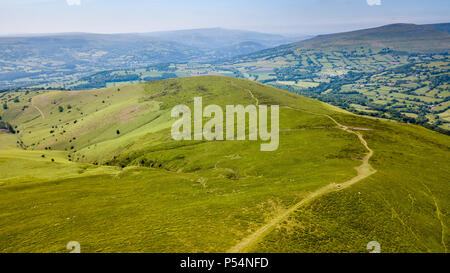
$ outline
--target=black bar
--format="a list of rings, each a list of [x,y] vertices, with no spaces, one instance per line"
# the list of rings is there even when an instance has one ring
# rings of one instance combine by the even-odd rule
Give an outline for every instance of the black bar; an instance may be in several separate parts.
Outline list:
[[[32,266],[36,269],[40,267],[48,269],[58,265],[55,269],[64,271],[68,269],[84,272],[88,269],[97,269],[104,273],[109,267],[119,272],[131,272],[130,268],[140,268],[139,272],[276,272],[320,272],[332,268],[332,272],[339,269],[346,270],[352,269],[361,272],[372,270],[377,270],[381,272],[398,267],[402,268],[402,272],[411,269],[417,269],[425,264],[429,270],[432,266],[446,268],[447,254],[0,254],[0,262],[5,269],[7,264],[11,264],[16,271],[23,266]]]

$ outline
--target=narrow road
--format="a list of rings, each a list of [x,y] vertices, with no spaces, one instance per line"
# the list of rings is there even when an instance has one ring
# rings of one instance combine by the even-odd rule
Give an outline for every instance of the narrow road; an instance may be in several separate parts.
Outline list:
[[[357,136],[362,145],[365,147],[368,152],[363,158],[363,162],[360,166],[356,167],[357,175],[351,179],[339,185],[333,183],[319,189],[309,194],[299,202],[282,212],[263,226],[234,246],[227,251],[229,253],[235,253],[244,252],[259,242],[280,223],[289,217],[293,213],[301,207],[321,196],[329,193],[347,188],[377,172],[370,164],[369,161],[374,153],[370,148],[361,133],[353,131],[348,127],[341,124],[329,115],[307,112],[312,114],[325,116],[334,122],[338,127],[340,129]],[[308,112],[302,110],[289,107],[288,108],[299,111]]]

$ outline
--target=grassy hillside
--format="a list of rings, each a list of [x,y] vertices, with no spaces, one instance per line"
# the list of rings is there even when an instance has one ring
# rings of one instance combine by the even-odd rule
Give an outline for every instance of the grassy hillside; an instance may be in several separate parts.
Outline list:
[[[439,26],[435,26],[408,24],[394,24],[376,28],[326,35],[321,35],[312,39],[293,44],[292,47],[327,48],[357,48],[362,46],[381,49],[388,48],[397,51],[416,52],[447,52],[450,46],[450,36],[447,32],[438,30]],[[444,23],[441,27],[445,27]]]
[[[322,252],[366,252],[366,244],[374,239],[381,243],[383,252],[446,252],[448,244],[448,186],[450,151],[450,137],[415,126],[360,117],[317,101],[257,83],[239,79],[212,76],[167,80],[87,91],[9,92],[1,94],[0,100],[7,101],[7,107],[0,109],[0,117],[15,128],[17,134],[0,133],[0,252],[66,252],[65,247],[69,241],[80,241],[82,252],[223,252],[229,251]],[[260,141],[173,141],[170,136],[172,106],[180,104],[193,105],[193,96],[202,96],[204,105],[256,104],[280,105],[280,146],[276,152],[260,152]]]

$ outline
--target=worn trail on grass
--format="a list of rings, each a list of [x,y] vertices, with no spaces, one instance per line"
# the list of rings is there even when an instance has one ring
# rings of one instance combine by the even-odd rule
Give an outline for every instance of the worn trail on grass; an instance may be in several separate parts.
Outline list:
[[[433,201],[435,206],[436,212],[436,216],[439,221],[440,221],[441,227],[441,243],[444,249],[445,253],[448,253],[448,251],[445,241],[446,243],[446,232],[447,228],[443,219],[441,210],[440,209],[436,198],[433,194],[429,187],[424,183],[422,181],[422,185],[426,188],[429,193],[430,199],[431,197]]]
[[[259,105],[259,100],[258,99],[253,93],[250,89],[247,89],[247,90],[253,99],[254,99],[257,106]]]
[[[43,120],[44,119],[45,121],[45,115],[41,110],[40,108],[35,105],[33,101],[32,100],[32,105],[40,114]]]
[[[360,166],[356,167],[357,175],[351,179],[342,183],[343,184],[338,185],[334,183],[321,188],[309,194],[299,202],[295,204],[278,215],[270,221],[227,251],[227,252],[232,253],[244,252],[249,249],[261,240],[280,223],[289,217],[290,215],[301,207],[309,203],[319,197],[329,193],[347,188],[377,172],[370,164],[369,161],[374,153],[360,132],[353,131],[350,127],[341,124],[329,115],[323,114],[318,114],[290,107],[286,107],[290,109],[309,113],[315,115],[325,116],[334,122],[338,127],[340,129],[349,133],[356,135],[361,143],[366,149],[368,152],[364,157]],[[255,98],[251,91],[249,90],[250,94]]]

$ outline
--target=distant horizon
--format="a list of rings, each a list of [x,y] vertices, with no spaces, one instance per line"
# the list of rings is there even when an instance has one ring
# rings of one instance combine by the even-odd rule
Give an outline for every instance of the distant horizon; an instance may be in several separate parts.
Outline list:
[[[192,0],[188,1],[180,0],[131,0],[125,1],[113,0],[0,0],[0,36],[71,33],[119,34],[138,33],[147,33],[220,27],[225,29],[254,31],[263,33],[287,35],[314,35],[343,32],[398,23],[432,24],[450,21],[450,6],[447,0],[309,0],[236,0],[218,1]]]
[[[313,33],[284,33],[257,31],[259,30],[243,29],[232,28],[222,27],[210,27],[190,28],[182,29],[160,30],[141,32],[99,32],[74,31],[60,32],[53,32],[19,33],[1,34],[0,32],[0,37],[10,37],[33,36],[44,36],[57,35],[80,34],[103,35],[121,35],[144,34],[161,33],[168,32],[187,31],[206,30],[219,29],[233,31],[252,32],[256,33],[277,35],[289,37],[290,36],[308,36],[323,35],[341,33],[381,27],[391,25],[401,24],[422,25],[450,24],[450,20],[448,21],[435,22],[427,23],[404,23],[400,22],[396,23],[389,23],[380,25],[376,25],[363,28],[352,28],[345,30],[333,32]]]

